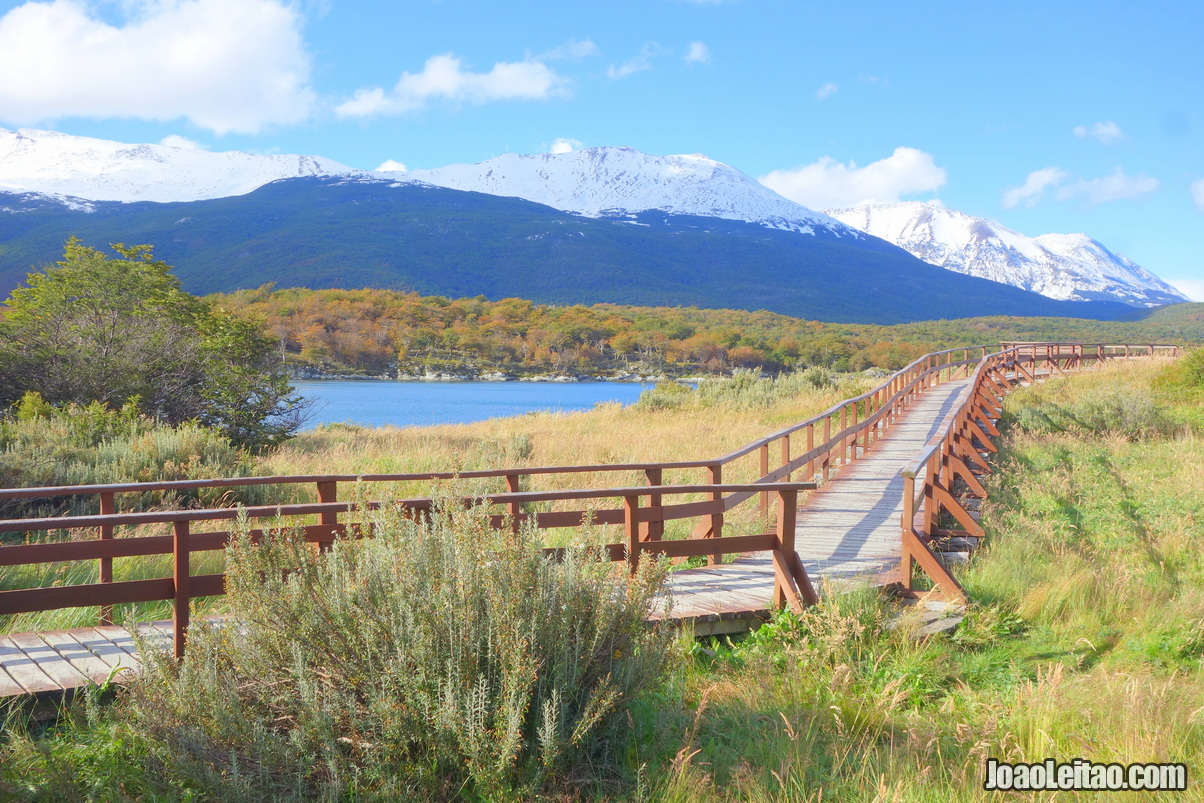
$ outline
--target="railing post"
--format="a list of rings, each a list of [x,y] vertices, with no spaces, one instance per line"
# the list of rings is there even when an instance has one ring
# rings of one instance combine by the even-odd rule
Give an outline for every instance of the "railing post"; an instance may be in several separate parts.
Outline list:
[[[778,506],[776,530],[779,544],[779,549],[788,567],[793,571],[798,559],[795,546],[795,541],[797,514],[797,491],[789,490],[777,491],[778,499]],[[781,578],[775,576],[773,596],[773,604],[775,608],[783,608],[787,603],[787,590],[784,586]],[[809,604],[814,602],[812,588],[800,589]]]
[[[333,503],[338,501],[337,494],[337,481],[325,480],[316,482],[318,498],[320,503]],[[324,511],[319,514],[319,524],[326,526],[336,526],[338,522],[338,514],[334,511]],[[332,541],[319,541],[318,548],[320,552],[328,551],[331,547],[333,536],[333,530],[331,531]]]
[[[189,522],[186,520],[173,522],[173,653],[176,659],[183,658],[189,625],[190,603],[190,590],[189,586],[190,566]]]
[[[626,495],[624,499],[624,522],[628,564],[630,573],[634,574],[638,567],[640,548],[639,524],[638,519],[639,495]]]
[[[809,424],[806,431],[805,453],[811,453],[814,448],[814,424]],[[815,476],[815,461],[813,456],[807,463],[805,481],[812,481]]]
[[[724,516],[722,511],[710,514],[710,537],[717,538],[722,536]],[[707,466],[708,484],[717,485],[722,483],[722,464],[714,463]],[[708,565],[718,565],[721,561],[721,553],[716,553],[708,556]],[[723,496],[721,490],[710,494],[711,500],[722,503]]]
[[[915,478],[911,476],[904,476],[903,507],[901,518],[901,532],[911,532],[914,528],[914,523]],[[913,559],[909,549],[907,539],[901,537],[901,554],[900,577],[901,584],[904,590],[910,591],[912,587]]]
[[[513,501],[507,503],[508,512],[511,522],[511,527],[512,531],[517,533],[520,529],[519,518],[522,512],[521,503]],[[516,493],[520,491],[520,476],[516,473],[507,473],[505,477],[506,488],[508,493]]]
[[[830,443],[831,439],[831,416],[826,416],[824,420],[824,440],[823,442],[826,447],[822,464],[822,477],[824,482],[827,482],[830,476],[830,472],[831,456],[832,452]]]
[[[759,449],[760,463],[760,476],[763,477],[769,473],[769,447],[768,443],[763,443]],[[759,508],[762,515],[766,514],[768,510],[769,500],[769,493],[766,491],[760,493]]]
[[[938,515],[934,486],[937,480],[937,470],[934,464],[935,452],[934,458],[930,458],[925,467],[924,502],[924,516],[923,533],[926,538],[932,537],[936,530]]]
[[[646,530],[648,540],[662,540],[664,531],[664,523],[663,519],[659,521],[648,521]],[[646,478],[649,486],[659,486],[663,484],[663,471],[660,467],[645,469]],[[650,494],[650,507],[659,508],[662,504],[662,494]]]
[[[790,435],[786,433],[781,440],[781,465],[785,466],[789,464],[791,459],[791,452]],[[792,472],[788,472],[781,481],[787,482],[791,481]]]
[[[113,583],[113,560],[110,556],[99,559],[99,583]],[[101,492],[99,500],[101,515],[111,515],[115,513],[115,505],[114,492]],[[99,624],[104,625],[113,625],[113,605],[102,605],[99,612]],[[114,527],[110,524],[100,525],[99,532],[99,538],[103,541],[112,540],[114,536]]]
[[[842,435],[840,446],[840,464],[843,466],[849,462],[848,457],[848,435]],[[840,415],[840,428],[842,432],[848,427],[848,404],[841,406]]]
[[[858,442],[858,435],[855,431],[851,438],[851,460],[855,462],[858,458],[857,454]],[[859,402],[854,402],[852,406],[851,426],[856,428],[859,418]]]

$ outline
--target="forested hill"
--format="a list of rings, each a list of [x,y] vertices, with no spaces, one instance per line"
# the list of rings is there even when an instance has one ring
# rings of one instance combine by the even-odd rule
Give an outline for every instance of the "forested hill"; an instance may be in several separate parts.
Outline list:
[[[422,374],[428,371],[475,374],[499,371],[517,375],[556,372],[591,375],[625,372],[683,375],[704,371],[718,373],[741,367],[762,367],[770,371],[815,365],[857,370],[873,366],[893,369],[928,351],[962,345],[1017,340],[1059,340],[1204,343],[1204,304],[1180,304],[1135,314],[1135,320],[1110,322],[1065,318],[1027,318],[1000,316],[920,322],[892,326],[820,323],[763,311],[709,310],[690,307],[644,307],[601,304],[590,306],[550,306],[516,298],[490,302],[483,297],[460,299],[377,290],[278,290],[267,287],[211,297],[214,302],[235,312],[264,320],[279,339],[289,361],[300,368],[333,373]]]
[[[32,195],[0,194],[0,294],[13,288],[31,267],[55,260],[69,234],[96,248],[115,242],[155,244],[155,255],[173,265],[186,290],[196,293],[227,292],[268,282],[319,289],[373,287],[449,296],[520,297],[553,304],[608,303],[759,309],[814,319],[884,324],[988,314],[1047,315],[1115,319],[1133,309],[1117,302],[1068,302],[939,268],[877,238],[818,229],[812,235],[775,229],[748,222],[647,211],[620,219],[582,217],[529,201],[423,185],[335,177],[282,179],[240,196],[176,203],[89,202],[76,209]]]

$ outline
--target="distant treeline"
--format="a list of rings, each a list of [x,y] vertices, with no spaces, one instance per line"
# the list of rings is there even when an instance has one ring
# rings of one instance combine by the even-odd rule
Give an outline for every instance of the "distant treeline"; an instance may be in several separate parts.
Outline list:
[[[254,290],[210,296],[220,308],[262,320],[278,338],[287,361],[298,368],[326,373],[421,374],[426,372],[538,374],[542,373],[613,374],[623,372],[680,375],[702,372],[720,374],[739,368],[759,368],[772,372],[818,365],[842,370],[895,369],[930,350],[1006,340],[1160,341],[1198,343],[1204,341],[1204,304],[1181,304],[1134,316],[1140,320],[1108,322],[1063,318],[984,317],[903,324],[893,326],[819,323],[772,313],[673,307],[640,307],[609,304],[554,306],[513,298],[492,302],[483,297],[454,299],[383,290],[341,290],[277,289],[271,283]]]

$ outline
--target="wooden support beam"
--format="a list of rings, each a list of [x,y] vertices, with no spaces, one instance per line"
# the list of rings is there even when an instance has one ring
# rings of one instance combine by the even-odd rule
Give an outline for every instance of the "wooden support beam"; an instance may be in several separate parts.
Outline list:
[[[904,529],[903,534],[903,544],[905,555],[916,561],[921,568],[937,586],[946,599],[954,599],[963,603],[967,600],[965,591],[928,547],[912,529]],[[908,562],[905,556],[904,563]]]
[[[973,534],[980,537],[985,534],[982,528],[960,504],[958,500],[942,484],[934,483],[932,487],[932,494],[936,503],[956,518],[965,528]],[[936,527],[926,531],[926,535],[934,535]]]
[[[992,442],[989,437],[985,434],[975,421],[968,421],[968,427],[972,430],[971,434],[975,437],[982,443],[985,450],[992,453],[998,453],[998,448]]]

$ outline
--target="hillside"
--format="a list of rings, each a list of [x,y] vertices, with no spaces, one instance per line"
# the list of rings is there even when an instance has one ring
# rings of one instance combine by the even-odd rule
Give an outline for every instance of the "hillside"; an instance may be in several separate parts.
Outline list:
[[[303,373],[317,372],[420,375],[429,371],[465,375],[500,372],[516,375],[558,372],[588,375],[627,373],[685,375],[757,367],[773,371],[819,366],[855,371],[873,366],[895,370],[923,353],[941,348],[1015,340],[1076,340],[1087,341],[1204,343],[1204,304],[1183,304],[1157,311],[1141,321],[1107,322],[1065,318],[990,317],[908,323],[893,326],[822,323],[763,311],[715,310],[680,307],[646,307],[605,304],[569,307],[542,305],[519,299],[491,302],[479,298],[457,299],[375,290],[332,290],[276,289],[269,287],[210,297],[216,304],[261,321],[280,339],[289,360]]]
[[[0,292],[10,291],[33,265],[55,261],[67,236],[76,234],[87,244],[154,243],[157,255],[171,264],[190,292],[205,293],[251,288],[266,282],[312,288],[383,288],[454,297],[523,298],[550,304],[608,303],[764,310],[816,320],[887,324],[921,320],[995,314],[1113,319],[1132,311],[1122,304],[1065,302],[930,266],[896,247],[875,239],[842,237],[822,228],[809,236],[746,222],[648,211],[624,220],[586,218],[522,200],[377,179],[313,177],[279,180],[244,195],[182,203],[93,203],[90,211],[69,208],[36,195],[6,195],[0,200],[3,243],[0,247]]]

